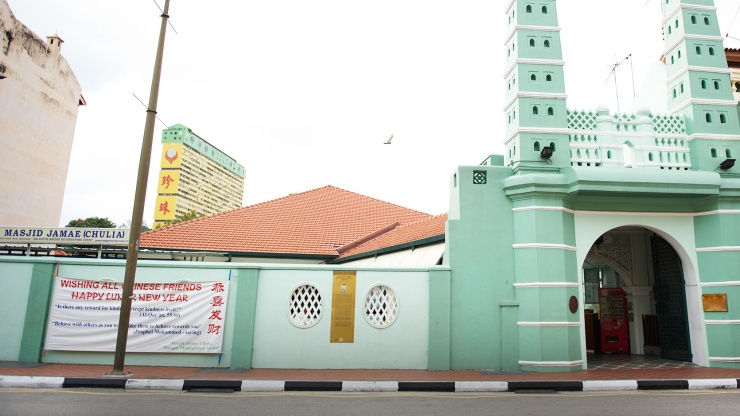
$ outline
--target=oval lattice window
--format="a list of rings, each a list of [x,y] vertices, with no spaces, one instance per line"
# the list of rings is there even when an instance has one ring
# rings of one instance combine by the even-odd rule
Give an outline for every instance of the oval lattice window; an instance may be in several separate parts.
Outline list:
[[[290,297],[288,314],[291,322],[294,326],[301,328],[306,328],[311,327],[317,324],[321,318],[323,307],[322,298],[318,289],[312,285],[306,284],[297,287],[293,290]]]
[[[385,328],[391,325],[397,318],[399,310],[398,300],[393,289],[386,285],[381,284],[373,287],[368,291],[365,297],[365,315],[366,319],[370,325],[376,328]]]

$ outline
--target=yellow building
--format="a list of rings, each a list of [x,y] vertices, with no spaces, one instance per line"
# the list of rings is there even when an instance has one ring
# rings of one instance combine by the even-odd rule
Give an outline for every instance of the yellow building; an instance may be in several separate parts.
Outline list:
[[[158,193],[154,209],[154,228],[183,215],[194,211],[201,215],[209,215],[241,207],[244,187],[245,168],[233,159],[194,133],[185,125],[177,124],[162,132],[163,147],[158,180]]]

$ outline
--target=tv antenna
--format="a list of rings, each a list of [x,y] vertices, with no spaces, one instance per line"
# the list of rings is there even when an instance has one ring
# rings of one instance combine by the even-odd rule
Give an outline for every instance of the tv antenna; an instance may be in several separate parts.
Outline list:
[[[618,113],[621,114],[620,104],[619,99],[619,95],[617,79],[617,71],[618,67],[622,65],[625,61],[630,60],[630,70],[632,78],[633,99],[635,96],[634,77],[632,63],[631,54],[630,54],[620,61],[617,60],[615,55],[615,63],[611,65],[611,69],[610,73],[605,82],[606,84],[613,76],[615,87],[615,92],[617,101]]]

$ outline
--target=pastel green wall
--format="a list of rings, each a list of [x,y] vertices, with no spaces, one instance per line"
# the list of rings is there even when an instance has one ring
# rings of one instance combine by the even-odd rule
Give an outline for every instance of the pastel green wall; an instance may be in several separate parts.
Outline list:
[[[275,267],[269,269],[263,268],[260,273],[252,364],[252,368],[381,368],[426,369],[428,365],[427,352],[429,348],[429,274],[427,270],[387,269],[381,271],[357,269],[354,343],[330,343],[333,271],[340,268],[286,269]],[[393,289],[399,302],[399,316],[392,325],[382,329],[375,328],[366,322],[364,314],[364,296],[374,285],[386,284]],[[320,320],[314,327],[298,328],[292,325],[288,318],[288,308],[290,296],[294,288],[304,284],[310,284],[317,288],[322,296],[323,310]]]
[[[511,168],[484,166],[472,167],[459,167],[456,173],[458,184],[451,189],[451,206],[460,207],[459,215],[450,215],[447,226],[446,253],[445,260],[451,267],[451,369],[476,368],[515,368],[518,355],[512,352],[512,346],[518,346],[518,332],[516,328],[516,300],[513,284],[515,280],[514,265],[512,203],[500,190],[506,178],[512,175]],[[484,173],[486,177],[485,183],[474,183],[474,173]]]
[[[9,263],[3,265],[0,269],[0,312],[1,317],[0,324],[0,361],[18,361],[21,348],[20,340],[23,335],[27,308],[33,270],[34,265],[30,263]]]

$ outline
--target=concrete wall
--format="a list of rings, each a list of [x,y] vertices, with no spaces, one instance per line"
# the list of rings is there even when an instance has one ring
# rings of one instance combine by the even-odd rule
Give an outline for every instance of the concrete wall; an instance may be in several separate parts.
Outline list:
[[[249,265],[229,263],[209,263],[140,261],[136,276],[136,283],[202,282],[229,279],[230,285],[225,322],[222,354],[175,354],[127,353],[127,365],[147,365],[250,368],[379,368],[426,369],[430,367],[430,355],[433,368],[449,368],[448,346],[444,340],[449,340],[449,270],[443,266],[431,269],[381,269],[318,266],[268,265]],[[0,256],[0,314],[11,319],[0,320],[0,360],[25,362],[113,364],[113,353],[74,351],[44,351],[44,341],[55,276],[87,280],[123,282],[126,262],[118,260],[46,259]],[[356,270],[355,329],[354,343],[330,343],[333,270]],[[317,325],[303,329],[291,324],[288,312],[290,296],[294,288],[308,283],[319,289],[322,297],[323,314]],[[382,329],[371,326],[365,319],[364,299],[369,289],[378,284],[388,285],[394,291],[400,305],[396,321]],[[430,291],[430,275],[435,275],[435,290]],[[434,328],[430,331],[430,315],[434,317]],[[430,305],[430,292],[434,301]]]
[[[81,88],[72,70],[60,53],[58,44],[51,45],[15,19],[6,0],[0,0],[0,73],[8,78],[0,80],[0,162],[0,224],[11,226],[26,226],[57,227],[59,223],[79,103],[81,98]]]

